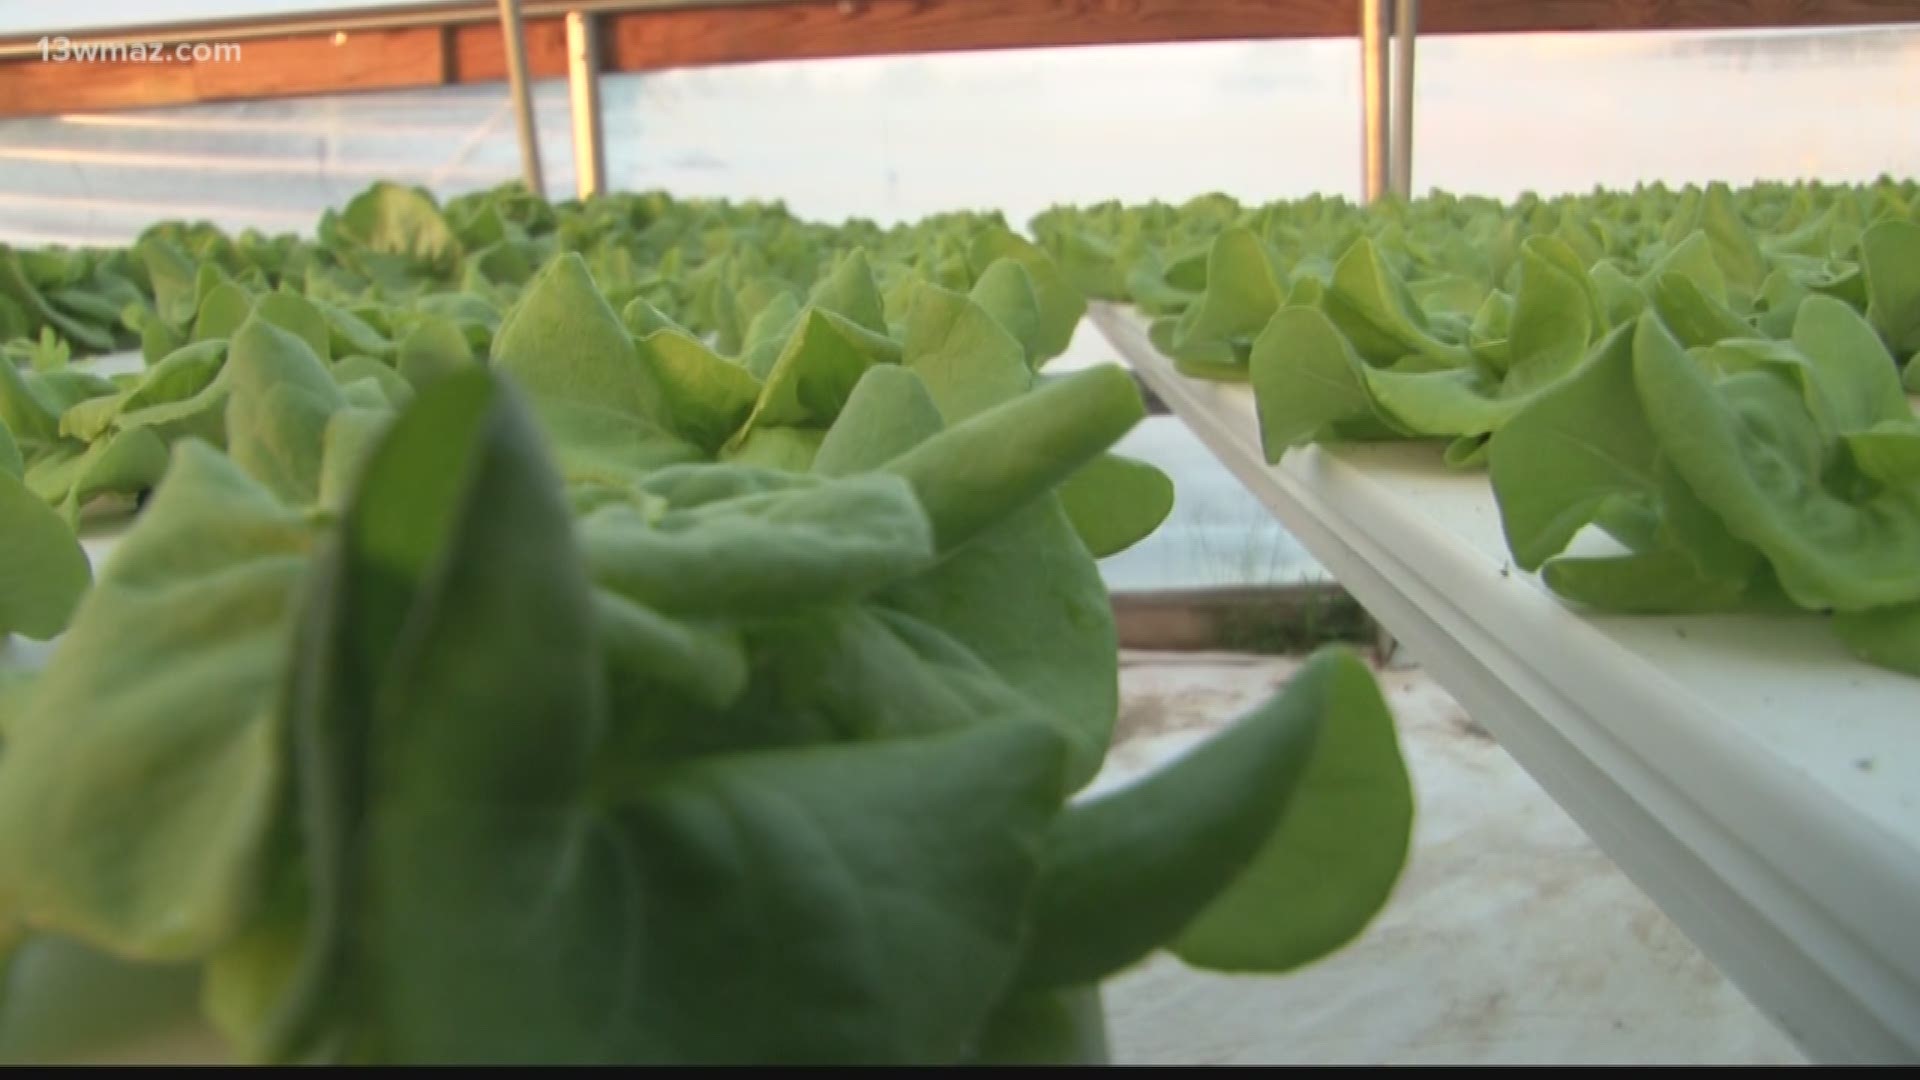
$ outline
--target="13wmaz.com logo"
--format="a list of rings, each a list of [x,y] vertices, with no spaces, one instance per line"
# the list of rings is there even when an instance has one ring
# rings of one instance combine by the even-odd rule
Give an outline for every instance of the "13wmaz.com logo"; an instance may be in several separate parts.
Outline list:
[[[154,63],[177,62],[238,62],[241,58],[241,46],[238,42],[168,44],[155,42],[76,42],[64,36],[42,37],[38,42],[43,62],[145,62]]]

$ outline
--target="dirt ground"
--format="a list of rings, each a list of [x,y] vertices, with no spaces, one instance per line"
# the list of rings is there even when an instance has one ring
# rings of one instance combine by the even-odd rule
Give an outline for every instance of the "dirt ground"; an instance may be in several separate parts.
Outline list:
[[[1116,1063],[1329,1063],[1758,1064],[1801,1063],[1803,1057],[1450,697],[1416,667],[1381,672],[1417,796],[1416,832],[1409,864],[1390,904],[1357,942],[1331,958],[1285,977],[1224,976],[1198,972],[1163,954],[1107,984],[1106,1001]],[[1297,662],[1286,658],[1134,652],[1123,655],[1123,705],[1113,752],[1096,788],[1122,783],[1181,751],[1285,683]]]

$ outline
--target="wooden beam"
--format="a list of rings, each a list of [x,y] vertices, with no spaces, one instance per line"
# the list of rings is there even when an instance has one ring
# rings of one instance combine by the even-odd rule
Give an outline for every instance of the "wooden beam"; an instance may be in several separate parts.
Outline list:
[[[602,16],[606,71],[635,71],[763,61],[1057,46],[1345,36],[1357,32],[1358,6],[1351,0],[769,0],[765,3],[642,10]],[[0,117],[7,117],[504,80],[504,56],[497,24],[472,24],[259,38],[242,41],[239,61],[43,61],[36,57],[0,61]],[[1920,23],[1917,0],[1434,0],[1422,7],[1420,33],[1435,34],[1780,27]],[[530,70],[536,78],[563,78],[566,68],[564,24],[559,17],[541,17],[526,21]]]
[[[169,45],[161,61],[124,59],[14,60],[0,62],[0,117],[18,117],[243,99],[281,98],[343,91],[393,90],[438,85],[448,78],[447,42],[439,27],[261,39],[244,43],[239,61],[174,59]]]
[[[1421,6],[1419,32],[1422,37],[1431,34],[1795,28],[1911,23],[1920,22],[1920,5],[1910,0],[1433,0]]]
[[[453,27],[453,81],[463,83],[506,81],[507,77],[504,45],[498,24],[473,24]],[[525,19],[523,29],[529,74],[534,79],[565,78],[567,69],[564,19]]]
[[[192,62],[193,88],[202,100],[229,100],[256,97],[284,97],[324,93],[344,88],[359,90],[399,89],[440,84],[446,74],[445,43],[439,28],[424,28],[368,32],[320,39],[278,38],[246,43],[242,63]]]
[[[1328,581],[1265,586],[1239,586],[1157,591],[1116,591],[1110,598],[1121,648],[1163,651],[1218,651],[1252,653],[1306,653],[1333,640],[1372,644],[1375,634],[1371,618],[1339,584]]]
[[[1359,8],[1351,0],[916,0],[809,0],[752,7],[695,8],[614,17],[609,28],[610,66],[629,71],[771,60],[968,51],[1013,48],[1333,36],[1357,33]]]

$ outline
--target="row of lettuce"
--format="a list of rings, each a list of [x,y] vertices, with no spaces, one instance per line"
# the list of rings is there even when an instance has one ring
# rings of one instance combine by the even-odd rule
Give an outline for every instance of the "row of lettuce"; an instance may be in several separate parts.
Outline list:
[[[1782,184],[1640,189],[1510,203],[1440,195],[1361,209],[1327,198],[1245,207],[1217,195],[1186,204],[1053,210],[1034,221],[1034,232],[1083,293],[1132,304],[1151,319],[1151,340],[1189,376],[1251,382],[1268,460],[1316,440],[1443,440],[1448,465],[1487,469],[1514,562],[1582,608],[1639,613],[1830,611],[1834,628],[1853,653],[1885,667],[1920,675],[1920,427],[1907,394],[1920,391],[1920,190],[1912,181],[1854,185]]]
[[[418,383],[491,356],[504,320],[540,269],[569,254],[572,292],[588,278],[627,336],[645,339],[646,364],[637,374],[595,375],[579,363],[515,373],[524,386],[584,391],[582,380],[606,383],[586,414],[547,418],[572,429],[563,451],[575,465],[594,454],[635,465],[709,458],[804,469],[840,404],[868,365],[936,352],[981,356],[961,392],[980,402],[1032,381],[1034,370],[1066,347],[1085,305],[1048,256],[989,216],[957,215],[889,231],[855,223],[832,229],[798,220],[779,207],[676,201],[652,194],[553,206],[512,186],[439,204],[421,190],[380,183],[322,219],[314,239],[225,234],[209,225],[158,224],[127,249],[0,251],[0,402],[0,481],[11,504],[36,496],[77,527],[84,513],[115,513],[153,488],[178,441],[195,437],[224,448],[233,389],[227,343],[252,314],[301,335],[338,388],[321,396],[376,410],[405,404]],[[1098,545],[1123,546],[1154,526],[1170,506],[1171,485],[1143,464],[1106,458],[1082,484],[1127,484],[1123,499],[1095,500],[1067,493]],[[59,630],[78,593],[70,560],[58,573],[18,576],[0,591],[0,629],[43,638]],[[572,297],[549,290],[532,316],[560,349],[592,353],[612,347],[568,318]],[[98,353],[133,351],[145,362],[135,371],[108,372],[79,361]],[[631,412],[631,423],[608,424],[605,408]],[[239,415],[241,427],[281,418]],[[1109,506],[1107,521],[1085,520]]]
[[[947,1062],[1100,1058],[1099,983],[1162,948],[1221,971],[1289,971],[1351,941],[1389,896],[1405,858],[1413,801],[1388,711],[1366,665],[1340,650],[1316,655],[1276,698],[1144,781],[1090,798],[1119,710],[1112,610],[1094,560],[1146,536],[1169,511],[1168,479],[1109,450],[1143,414],[1133,381],[1113,366],[1051,377],[1084,303],[1050,256],[989,217],[953,217],[898,230],[806,225],[780,210],[625,197],[554,207],[509,189],[438,205],[418,191],[378,184],[301,242],[163,225],[124,252],[9,255],[12,341],[0,380],[0,630],[59,637],[36,670],[0,667],[0,1060],[47,1061],[138,1053],[139,1039],[205,1030],[215,1057],[292,1062]],[[125,527],[96,579],[73,529]],[[75,355],[130,347],[145,354],[136,372],[101,376]]]

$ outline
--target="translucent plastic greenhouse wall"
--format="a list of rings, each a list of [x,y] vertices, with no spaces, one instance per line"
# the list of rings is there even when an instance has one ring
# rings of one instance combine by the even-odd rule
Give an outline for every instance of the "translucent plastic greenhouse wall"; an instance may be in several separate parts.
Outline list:
[[[893,220],[959,207],[1001,208],[1017,224],[1054,201],[1175,199],[1219,189],[1250,201],[1320,191],[1358,196],[1357,49],[1351,40],[1115,47],[769,64],[608,77],[603,90],[610,184],[616,188],[667,188],[678,194],[780,199],[807,216]],[[1641,180],[1857,179],[1920,172],[1920,141],[1906,136],[1920,101],[1920,29],[1698,34],[1584,34],[1422,39],[1413,186],[1506,195],[1628,185]],[[404,179],[450,195],[519,175],[512,117],[504,84],[71,116],[0,124],[0,242],[124,242],[157,218],[205,218],[232,227],[306,231],[320,208],[338,204],[376,178]],[[536,92],[549,195],[569,195],[574,187],[565,84],[548,80]]]

